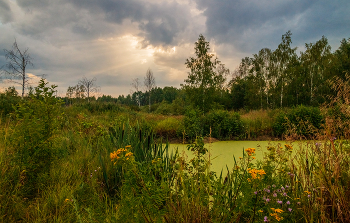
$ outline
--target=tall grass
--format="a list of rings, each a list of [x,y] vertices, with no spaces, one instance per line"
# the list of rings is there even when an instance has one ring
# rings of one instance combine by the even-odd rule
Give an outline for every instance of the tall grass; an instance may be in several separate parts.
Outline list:
[[[241,157],[233,157],[234,168],[227,168],[227,174],[213,172],[210,167],[211,163],[210,151],[201,137],[197,137],[187,148],[193,155],[189,161],[185,155],[169,152],[167,144],[157,139],[157,132],[177,122],[181,119],[152,115],[146,115],[144,120],[139,113],[106,113],[92,114],[88,111],[70,107],[64,110],[57,110],[66,114],[53,117],[56,130],[41,145],[40,150],[50,150],[50,164],[41,175],[28,174],[18,160],[18,149],[15,142],[24,141],[27,133],[19,134],[18,127],[24,123],[22,119],[10,119],[2,120],[0,128],[0,222],[265,222],[350,222],[350,143],[347,139],[349,135],[349,82],[335,80],[332,85],[339,93],[330,106],[322,109],[325,120],[317,134],[317,138],[309,143],[306,147],[290,143],[283,146],[272,144],[262,159],[255,161],[255,148],[244,148]],[[257,129],[261,128],[270,129],[272,120],[265,110],[242,115],[243,123],[252,120],[249,129],[250,137],[262,135]],[[31,181],[34,175],[40,184],[35,184],[35,191],[30,198],[23,190]],[[44,125],[37,116],[33,116],[40,127]],[[32,102],[39,109],[43,103],[33,100]],[[29,126],[34,129],[40,133],[41,129]]]
[[[274,121],[270,110],[256,110],[256,111],[252,111],[242,114],[241,117],[243,124],[245,128],[244,139],[248,139],[266,138],[270,138],[270,140],[273,136],[273,131],[272,127],[273,125],[273,121]]]

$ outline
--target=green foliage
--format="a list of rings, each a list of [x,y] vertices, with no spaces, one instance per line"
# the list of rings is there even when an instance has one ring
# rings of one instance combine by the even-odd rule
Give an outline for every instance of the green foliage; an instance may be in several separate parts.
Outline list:
[[[185,133],[189,140],[193,140],[198,136],[202,136],[203,134],[203,124],[201,120],[201,111],[194,109],[191,108],[186,111],[183,121],[185,130]]]
[[[347,222],[350,216],[349,203],[350,191],[348,187],[350,182],[349,163],[349,144],[346,140],[317,141],[310,143],[305,149],[305,143],[299,150],[297,146],[273,144],[269,147],[262,160],[255,160],[255,149],[249,148],[243,151],[242,157],[233,159],[234,167],[220,173],[211,172],[211,155],[201,137],[194,138],[194,143],[188,146],[187,156],[172,156],[165,145],[154,139],[155,130],[152,126],[162,125],[169,126],[177,125],[176,117],[163,117],[150,114],[126,113],[109,115],[110,113],[93,115],[70,106],[65,108],[66,124],[52,135],[52,160],[49,172],[41,173],[36,182],[41,183],[36,199],[24,199],[24,187],[28,186],[29,172],[21,172],[16,154],[17,149],[14,145],[13,130],[21,125],[17,119],[2,124],[0,130],[0,188],[0,221],[9,222],[44,222],[48,219],[59,222],[263,222],[265,217],[271,222],[277,222],[283,218],[283,222],[312,222],[322,219],[334,222]],[[226,111],[215,110],[202,117],[200,110],[197,117],[200,124],[208,117],[216,123],[227,120]],[[99,126],[106,130],[110,123],[114,124],[106,134],[97,134]],[[252,116],[265,117],[255,112]],[[35,93],[30,103],[34,103]],[[34,120],[35,125],[41,126]]]
[[[0,117],[4,117],[8,115],[13,112],[14,112],[15,108],[20,101],[20,96],[19,98],[18,93],[14,87],[9,87],[4,93],[0,93]]]
[[[155,111],[156,114],[168,115],[172,114],[172,108],[171,104],[170,104],[165,101],[161,102]]]
[[[118,104],[111,102],[92,102],[88,103],[79,103],[74,106],[76,106],[87,110],[91,113],[111,112],[118,112],[125,111],[125,109]]]
[[[165,163],[163,171],[169,170],[171,160],[173,155],[168,153],[168,145],[163,146],[162,143],[156,143],[154,139],[154,135],[153,131],[147,128],[145,129],[137,125],[133,127],[126,123],[121,126],[112,127],[109,129],[110,133],[110,138],[115,149],[122,148],[129,149],[127,150],[133,154],[133,160],[140,164],[146,163],[150,163],[155,159],[163,157]],[[105,184],[107,185],[107,189],[109,193],[119,196],[121,186],[122,182],[125,178],[125,172],[121,166],[112,168],[115,170],[108,172],[108,165],[113,165],[108,161],[107,161],[101,157],[100,159],[102,167],[103,167]],[[112,150],[107,152],[112,153]]]
[[[215,100],[216,93],[222,86],[226,79],[225,78],[224,73],[217,72],[215,69],[221,63],[215,58],[214,60],[214,54],[209,53],[210,48],[209,46],[209,42],[206,41],[204,36],[200,35],[197,42],[195,44],[195,50],[196,58],[192,57],[186,60],[186,65],[190,70],[188,77],[185,82],[184,88],[189,98],[194,106],[199,108],[203,112],[209,111],[212,107]]]
[[[299,106],[290,110],[286,113],[282,112],[276,115],[275,120],[273,124],[273,130],[275,135],[278,136],[287,135],[291,136],[295,135],[299,136],[310,137],[314,136],[322,126],[324,122],[324,118],[319,108],[313,107]]]
[[[56,86],[48,87],[44,79],[41,79],[40,83],[35,89],[35,93],[28,99],[20,102],[14,113],[14,117],[17,122],[16,128],[13,131],[10,139],[13,147],[15,150],[15,162],[18,166],[21,173],[18,179],[14,179],[15,187],[13,188],[19,188],[24,197],[34,197],[39,189],[45,184],[45,180],[48,176],[52,162],[55,156],[54,145],[55,138],[59,125],[60,120],[63,114],[61,112],[61,106],[62,102],[54,97],[55,90]]]
[[[222,110],[213,110],[205,115],[203,119],[204,127],[204,131],[205,135],[209,135],[210,133],[210,127],[211,129],[211,136],[215,138],[222,139],[230,139],[237,138],[241,135],[243,134],[243,125],[241,120],[240,119],[240,115],[237,113],[229,113],[228,111]]]
[[[184,128],[182,120],[180,120],[174,117],[169,117],[165,119],[158,122],[154,128],[154,130],[157,136],[162,138],[165,139],[181,138],[184,130]]]

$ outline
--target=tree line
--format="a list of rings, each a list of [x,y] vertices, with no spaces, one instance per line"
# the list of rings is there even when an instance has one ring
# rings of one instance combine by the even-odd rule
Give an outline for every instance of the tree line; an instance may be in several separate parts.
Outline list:
[[[187,59],[184,63],[189,70],[188,76],[180,87],[157,87],[154,74],[151,69],[147,70],[142,86],[141,81],[137,78],[132,80],[131,87],[131,93],[125,96],[121,95],[115,98],[109,95],[103,95],[97,98],[94,94],[101,90],[96,84],[96,78],[89,79],[84,77],[73,87],[68,87],[65,98],[66,104],[88,101],[111,102],[134,107],[148,106],[149,113],[153,104],[180,102],[185,106],[196,108],[204,113],[212,109],[225,109],[230,110],[249,109],[271,109],[283,107],[291,107],[299,105],[318,106],[328,101],[328,97],[337,93],[331,90],[329,81],[337,77],[345,81],[350,68],[350,38],[342,40],[339,48],[333,53],[326,37],[323,37],[315,43],[306,43],[304,52],[297,53],[297,48],[292,46],[292,34],[289,30],[282,37],[281,42],[276,49],[263,48],[251,57],[246,57],[242,59],[237,69],[230,71],[210,51],[210,45],[202,34],[195,43],[195,56]],[[28,78],[26,74],[26,66],[32,65],[28,50],[21,51],[15,41],[11,50],[5,50],[7,62],[1,69],[2,73],[11,77],[14,83],[19,82],[22,88],[22,98],[24,94],[24,89],[28,83]]]
[[[230,92],[232,99],[232,109],[246,108],[250,109],[288,107],[299,105],[317,106],[328,101],[329,97],[336,93],[331,91],[330,81],[336,77],[346,80],[346,75],[349,74],[350,64],[350,39],[343,39],[339,48],[333,53],[326,37],[323,37],[315,43],[309,43],[305,44],[306,50],[298,55],[297,48],[290,47],[292,42],[291,37],[292,33],[289,31],[282,36],[282,41],[274,51],[265,47],[251,57],[247,57],[243,58],[238,69],[234,72],[232,80],[230,82]]]
[[[300,105],[313,106],[318,106],[326,102],[337,93],[330,87],[330,81],[338,77],[345,81],[347,76],[350,72],[350,39],[343,39],[338,49],[332,53],[328,40],[324,36],[315,43],[306,43],[304,52],[297,53],[297,48],[292,46],[292,33],[289,31],[282,35],[281,43],[273,50],[265,47],[251,57],[246,57],[241,60],[239,67],[232,72],[228,69],[210,51],[210,47],[204,36],[200,35],[198,40],[195,44],[195,56],[186,60],[185,64],[190,71],[180,88],[170,87],[159,88],[155,87],[144,92],[136,91],[126,96],[120,96],[114,101],[122,104],[143,106],[147,104],[145,100],[151,98],[153,104],[163,101],[170,103],[178,97],[185,101],[186,106],[191,106],[205,112],[214,109],[238,110],[243,109],[271,109],[283,107],[291,107]],[[108,96],[102,96],[105,100]]]

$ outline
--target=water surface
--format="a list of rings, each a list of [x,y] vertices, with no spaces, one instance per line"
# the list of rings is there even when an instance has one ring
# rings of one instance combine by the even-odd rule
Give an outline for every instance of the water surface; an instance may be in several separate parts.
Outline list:
[[[295,148],[306,147],[313,142],[305,141],[288,142],[284,141],[220,141],[209,144],[205,144],[205,147],[209,150],[210,154],[211,164],[211,170],[218,173],[222,170],[226,171],[226,166],[230,169],[234,167],[234,156],[238,162],[239,157],[243,157],[243,151],[248,148],[256,148],[256,160],[262,160],[264,153],[267,152],[267,146],[279,146],[284,147],[285,144],[289,144]],[[184,155],[187,157],[187,161],[193,157],[193,152],[187,150],[187,144],[170,144],[170,149],[174,151],[177,147],[179,152],[179,153]]]

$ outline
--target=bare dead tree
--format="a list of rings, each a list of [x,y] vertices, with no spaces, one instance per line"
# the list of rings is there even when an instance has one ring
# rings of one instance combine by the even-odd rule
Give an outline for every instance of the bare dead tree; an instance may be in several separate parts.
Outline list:
[[[32,59],[30,56],[28,51],[29,49],[27,48],[23,51],[20,50],[17,43],[15,38],[15,41],[12,46],[12,50],[8,50],[4,49],[7,62],[3,67],[1,67],[2,72],[8,77],[11,82],[18,84],[22,87],[22,99],[24,96],[24,90],[27,85],[28,85],[28,80],[29,78],[26,73],[27,66],[29,65],[33,66]]]
[[[146,90],[149,94],[149,113],[151,110],[151,90],[156,86],[155,83],[155,78],[152,71],[150,70],[152,69],[148,69],[146,73],[146,75],[144,79],[144,85],[146,89]]]
[[[135,92],[136,100],[136,101],[139,107],[141,106],[141,93],[142,93],[140,89],[141,88],[141,84],[139,78],[136,78],[132,80],[131,86],[132,86],[131,94],[132,96]]]
[[[97,93],[99,91],[99,87],[97,86],[95,82],[96,82],[96,78],[89,79],[85,77],[83,77],[80,81],[79,79],[78,85],[83,92],[84,92],[86,97],[87,97],[89,103],[90,95],[92,93]]]

